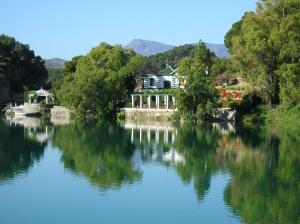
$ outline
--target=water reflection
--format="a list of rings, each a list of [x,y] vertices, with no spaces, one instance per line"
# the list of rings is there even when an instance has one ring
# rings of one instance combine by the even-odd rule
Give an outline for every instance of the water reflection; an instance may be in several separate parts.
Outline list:
[[[164,163],[170,165],[174,165],[178,163],[184,163],[184,159],[182,155],[175,148],[174,144],[177,133],[177,128],[173,127],[171,123],[139,123],[125,122],[124,127],[129,133],[130,131],[131,141],[134,145],[136,149],[136,153],[138,153],[140,158],[143,162],[151,162],[155,161]]]
[[[300,128],[296,126],[288,127],[237,126],[230,124],[199,125],[195,126],[189,125],[175,126],[169,123],[135,123],[127,122],[122,126],[105,122],[100,122],[73,123],[68,125],[52,126],[37,120],[17,121],[0,122],[0,179],[4,181],[20,173],[28,171],[31,166],[43,156],[45,142],[49,139],[61,151],[61,161],[66,169],[78,175],[84,176],[91,184],[96,186],[102,191],[114,188],[122,189],[123,185],[130,185],[143,181],[143,167],[155,165],[173,168],[184,184],[192,184],[200,204],[204,201],[211,187],[212,178],[218,173],[227,173],[231,178],[223,194],[224,203],[230,208],[232,213],[240,218],[246,223],[300,223],[300,217],[300,171],[300,163],[299,140]]]
[[[39,125],[35,126],[34,123],[27,122],[23,123],[15,123],[11,121],[5,121],[2,119],[0,119],[0,183],[13,179],[16,175],[27,173],[34,163],[40,160],[43,155],[44,151],[45,143],[33,140],[33,132],[30,132],[31,129],[38,129]],[[28,126],[25,128],[21,125]]]
[[[290,136],[299,136],[299,129],[291,132],[287,130],[283,131],[281,128],[276,130],[260,131],[255,138],[255,141],[249,141],[237,136],[228,140],[227,146],[220,153],[226,161],[232,180],[225,190],[224,197],[225,202],[231,207],[233,212],[241,216],[246,223],[299,223],[300,219],[300,205],[299,201],[300,197],[300,176],[299,172],[300,164],[300,155],[299,148],[300,142],[298,137],[294,138]],[[241,144],[237,147],[231,147],[238,138],[242,139]],[[256,133],[251,129],[247,133]]]
[[[27,117],[23,116],[25,117],[6,117],[5,122],[11,127],[16,127],[16,126],[24,128],[24,132],[26,133],[26,138],[39,143],[42,144],[46,143],[51,137],[53,133],[53,125],[49,123],[46,122],[40,118],[36,117]]]
[[[286,128],[282,127],[242,126],[235,126],[231,124],[220,124],[196,126],[184,125],[180,127],[154,125],[125,124],[125,128],[131,133],[131,139],[137,150],[140,150],[143,161],[160,161],[162,165],[166,165],[164,158],[173,158],[171,163],[184,183],[193,183],[199,202],[203,201],[210,188],[211,179],[216,173],[223,172],[229,173],[231,180],[224,192],[224,201],[235,215],[240,217],[246,223],[300,223],[300,202],[300,154],[299,149],[300,141],[299,137],[300,127]],[[169,157],[166,155],[174,155]]]
[[[102,190],[110,188],[118,188],[125,184],[130,184],[141,179],[142,175],[141,171],[135,167],[132,158],[134,152],[134,148],[130,140],[130,136],[121,128],[116,125],[100,122],[96,123],[76,123],[65,126],[56,127],[53,139],[53,144],[59,147],[62,153],[62,160],[66,169],[70,170],[78,174],[83,175],[94,185],[98,186]]]

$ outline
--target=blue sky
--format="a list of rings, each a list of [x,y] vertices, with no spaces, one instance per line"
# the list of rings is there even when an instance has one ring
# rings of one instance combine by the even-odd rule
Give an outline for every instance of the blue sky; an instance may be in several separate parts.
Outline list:
[[[99,0],[0,0],[0,33],[15,37],[20,42],[29,44],[35,52],[45,58],[59,57],[69,59],[76,55],[85,54],[92,48],[103,42],[125,45],[133,39],[137,38],[157,41],[175,45],[198,42],[201,38],[204,42],[217,43],[223,43],[224,36],[234,22],[239,20],[246,11],[255,11],[256,0],[142,0],[109,0],[105,1]]]

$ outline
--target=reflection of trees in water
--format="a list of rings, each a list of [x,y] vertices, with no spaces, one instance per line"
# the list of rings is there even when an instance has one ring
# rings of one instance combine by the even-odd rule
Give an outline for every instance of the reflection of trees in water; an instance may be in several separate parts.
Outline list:
[[[173,147],[184,156],[184,163],[180,163],[176,164],[176,169],[178,174],[186,184],[192,182],[197,193],[198,199],[202,200],[209,189],[211,178],[216,172],[225,170],[229,172],[232,178],[224,193],[224,201],[231,207],[233,212],[238,215],[247,223],[300,223],[300,205],[299,201],[300,197],[300,154],[299,150],[300,140],[299,136],[300,129],[295,129],[271,128],[250,126],[246,127],[237,127],[236,131],[232,132],[221,132],[217,129],[207,126],[189,127],[191,126],[184,126],[179,128]]]
[[[66,168],[84,176],[93,184],[97,186],[102,190],[113,187],[120,187],[125,184],[131,184],[141,179],[142,175],[133,161],[134,149],[140,150],[141,160],[146,161],[152,159],[154,154],[155,160],[165,165],[169,165],[164,158],[167,153],[175,150],[178,155],[182,156],[180,162],[173,161],[172,165],[184,183],[193,183],[199,200],[203,200],[209,189],[212,176],[218,172],[225,170],[230,173],[231,179],[224,193],[224,201],[232,210],[235,214],[240,216],[247,223],[300,223],[300,202],[300,154],[299,149],[300,141],[299,136],[300,132],[299,128],[292,128],[268,129],[255,126],[239,127],[234,131],[229,132],[215,128],[209,125],[193,126],[184,125],[171,131],[134,132],[134,139],[131,139],[131,132],[113,125],[102,123],[95,124],[73,124],[66,126],[56,127],[53,138],[53,144],[58,145],[62,152],[62,160]],[[43,155],[43,146],[26,137],[26,131],[20,127],[9,127],[0,122],[0,180],[6,180],[26,171]]]
[[[56,127],[53,139],[53,143],[61,148],[62,154],[62,160],[66,168],[71,170],[76,173],[84,175],[92,184],[97,186],[102,190],[112,187],[119,187],[123,184],[130,184],[141,179],[141,172],[134,167],[134,164],[131,159],[134,151],[134,147],[130,142],[130,136],[125,133],[124,129],[111,125],[100,122],[96,124],[73,124],[66,126]]]
[[[34,162],[39,160],[43,156],[45,144],[40,144],[26,137],[26,132],[24,128],[19,126],[14,126],[8,127],[4,122],[0,120],[0,181],[4,181],[8,179],[14,178],[18,174],[26,173],[32,166]]]
[[[267,130],[253,131],[242,130],[246,132],[240,135],[243,140],[243,144],[239,148],[233,149],[229,147],[227,151],[231,151],[231,156],[227,156],[227,160],[226,165],[231,175],[232,179],[225,191],[224,196],[224,200],[232,208],[233,212],[241,216],[246,223],[300,223],[300,205],[299,201],[300,197],[300,154],[299,150],[300,140],[290,136],[299,136],[300,130],[295,131],[299,134],[280,131]],[[251,141],[244,141],[247,132],[253,135],[258,134],[253,138],[258,139],[262,136],[266,137],[255,144]],[[233,139],[239,138],[239,136],[235,136]]]
[[[176,168],[178,174],[182,179],[183,183],[189,183],[192,181],[194,182],[194,186],[199,200],[203,200],[210,187],[210,183],[212,175],[216,173],[219,167],[215,160],[215,154],[219,135],[217,131],[210,126],[201,126],[195,127],[187,126],[183,126],[178,129],[178,134],[174,143],[175,147],[179,152],[183,154],[185,162],[177,165]]]

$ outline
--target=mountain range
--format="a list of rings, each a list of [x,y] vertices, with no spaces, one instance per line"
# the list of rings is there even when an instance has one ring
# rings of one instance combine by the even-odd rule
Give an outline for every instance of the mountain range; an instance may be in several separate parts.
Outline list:
[[[143,56],[150,56],[155,55],[161,53],[167,52],[175,48],[176,48],[176,46],[154,41],[145,40],[139,39],[134,39],[128,44],[124,47],[132,49],[137,53]],[[220,57],[229,58],[230,56],[226,47],[222,44],[218,44],[206,43],[207,48],[208,48],[216,54],[216,56]],[[50,58],[52,59],[47,59],[45,60],[45,64],[46,68],[61,68],[63,67],[66,60],[61,58]],[[197,44],[192,44],[195,45]]]
[[[163,53],[172,49],[176,47],[177,46],[169,45],[164,43],[153,41],[139,39],[135,39],[125,46],[128,48],[132,49],[137,53],[144,56],[149,56],[154,55],[159,53]],[[226,58],[230,57],[230,56],[227,49],[224,44],[220,44],[206,43],[207,48],[208,48],[216,54],[216,56]]]

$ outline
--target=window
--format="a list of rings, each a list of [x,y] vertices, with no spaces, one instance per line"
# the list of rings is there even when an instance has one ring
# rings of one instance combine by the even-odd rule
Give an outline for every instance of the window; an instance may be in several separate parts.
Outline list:
[[[155,85],[155,79],[154,78],[150,78],[150,87],[156,86]]]
[[[171,88],[171,82],[166,80],[165,82],[164,80],[164,88],[168,89]]]

